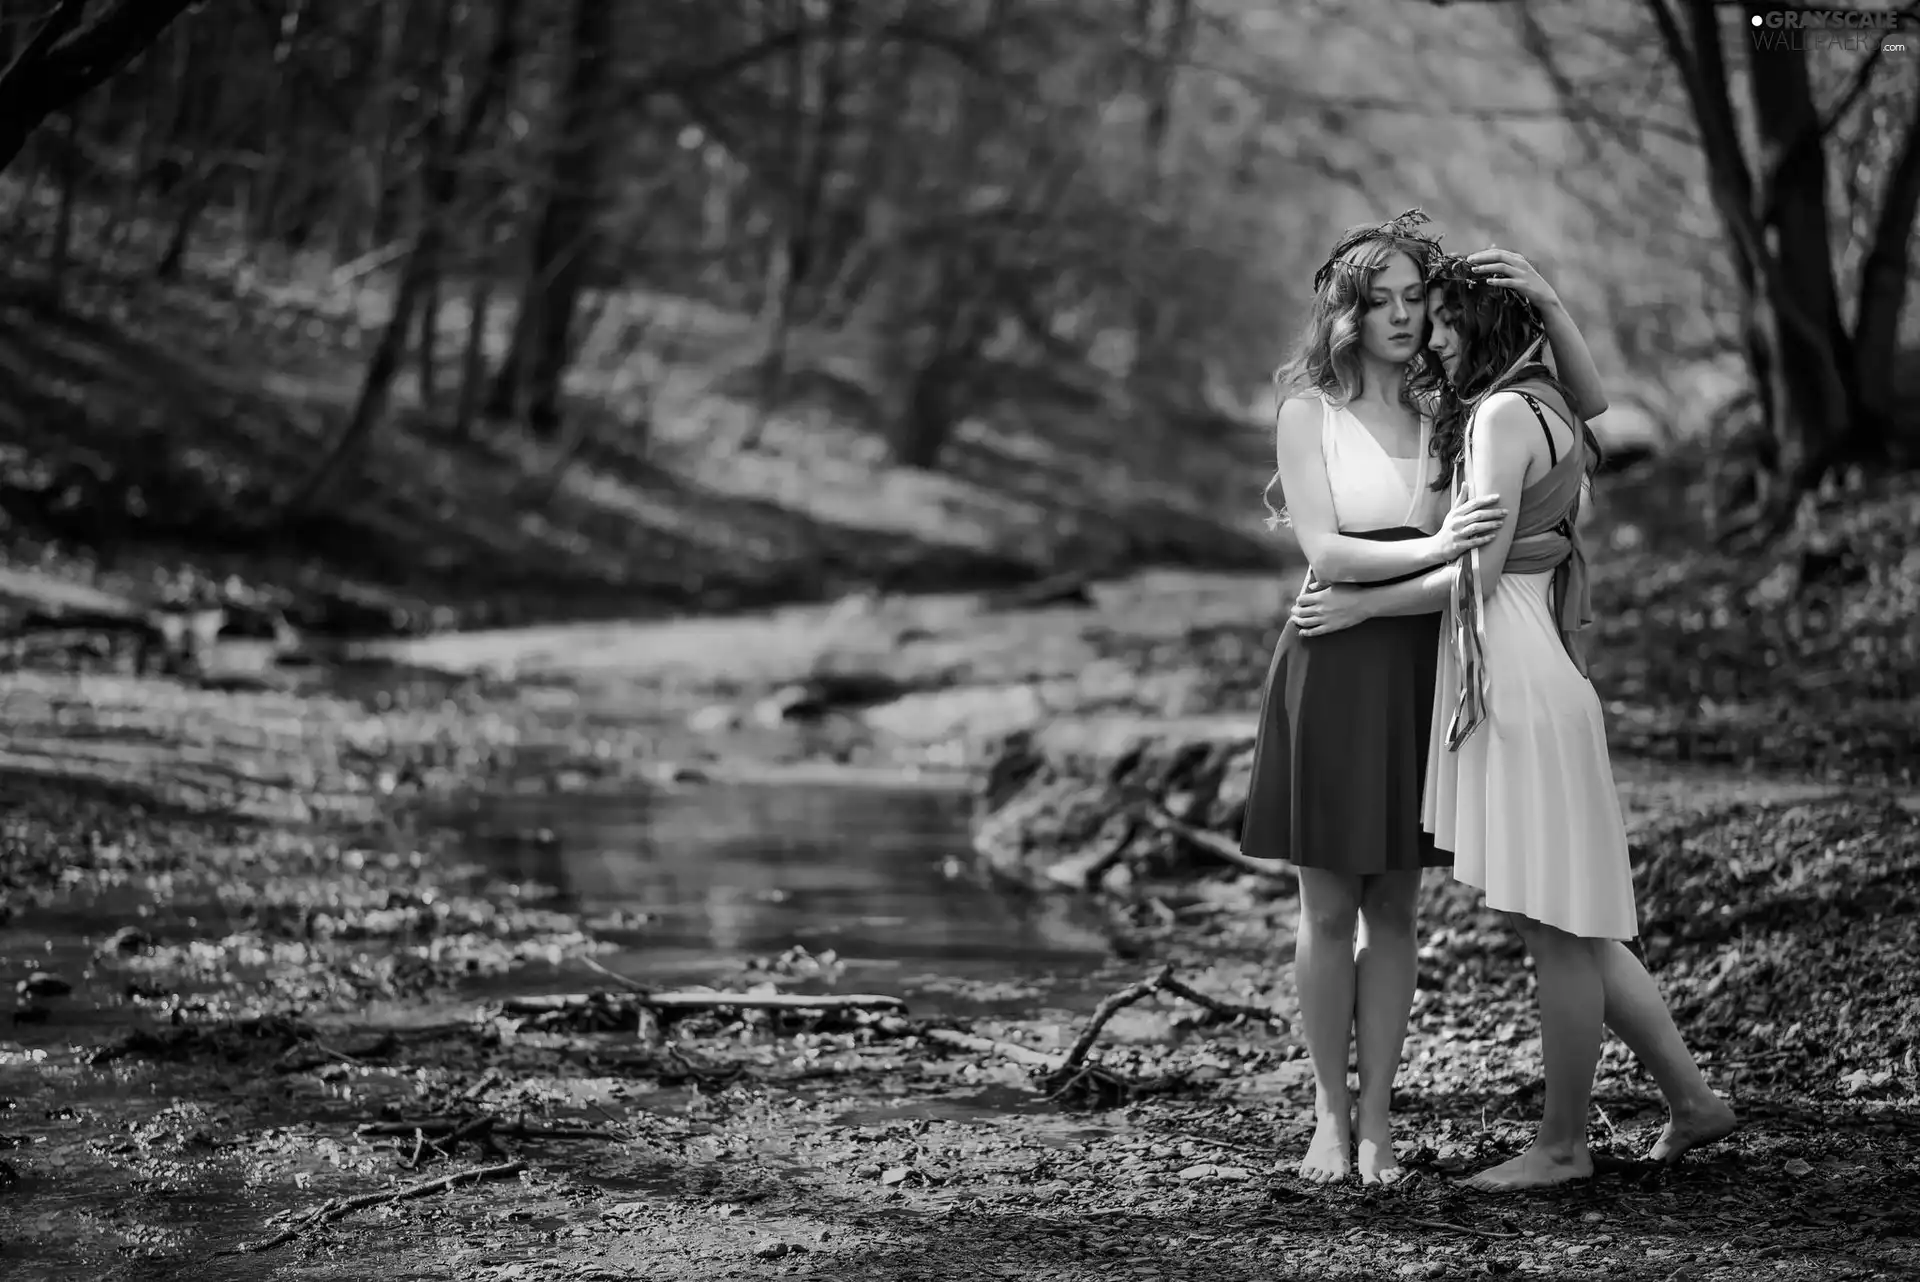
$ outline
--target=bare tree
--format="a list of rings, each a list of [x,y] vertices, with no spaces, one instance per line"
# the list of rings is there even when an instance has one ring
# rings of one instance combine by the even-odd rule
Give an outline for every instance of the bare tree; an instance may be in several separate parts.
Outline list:
[[[1681,75],[1739,290],[1744,352],[1761,414],[1754,518],[1763,533],[1781,529],[1801,494],[1845,461],[1882,456],[1890,445],[1890,370],[1907,280],[1906,263],[1920,189],[1920,114],[1907,122],[1892,172],[1880,195],[1881,211],[1863,272],[1860,315],[1851,333],[1841,320],[1828,209],[1827,138],[1870,81],[1879,53],[1868,55],[1839,103],[1822,116],[1814,101],[1804,51],[1749,44],[1746,79],[1758,144],[1751,158],[1744,145],[1730,89],[1721,9],[1710,0],[1645,0],[1670,59]]]
[[[33,131],[49,116],[64,109],[100,85],[155,42],[166,29],[195,0],[122,0],[89,23],[85,23],[86,0],[62,0],[0,75],[0,171],[12,163]]]
[[[411,249],[404,260],[388,321],[381,333],[352,412],[332,440],[323,461],[288,507],[293,514],[310,513],[329,499],[366,440],[385,416],[394,379],[402,365],[416,310],[448,236],[449,214],[458,192],[462,159],[470,154],[491,111],[494,98],[503,92],[518,48],[516,30],[522,0],[496,0],[493,38],[480,75],[469,93],[456,129],[435,129],[436,150],[428,156],[421,182],[421,213]],[[448,110],[451,105],[443,100],[439,109]]]
[[[550,154],[550,178],[533,237],[530,273],[520,302],[511,348],[496,379],[489,408],[494,417],[506,417],[523,403],[529,425],[540,434],[552,434],[559,422],[560,384],[569,362],[579,298],[594,259],[594,223],[601,210],[603,177],[609,146],[609,96],[617,7],[600,0],[575,0],[571,13],[567,71],[561,93],[561,117]]]

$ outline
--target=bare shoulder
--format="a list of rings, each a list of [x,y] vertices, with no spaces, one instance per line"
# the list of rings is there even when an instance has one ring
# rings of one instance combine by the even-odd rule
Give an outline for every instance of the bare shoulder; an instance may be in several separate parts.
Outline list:
[[[1283,444],[1317,443],[1322,421],[1323,408],[1318,398],[1294,396],[1284,401],[1279,408],[1276,418],[1276,435]]]
[[[1505,390],[1493,393],[1475,410],[1471,429],[1477,442],[1484,447],[1506,452],[1530,453],[1533,442],[1540,438],[1540,431],[1532,409],[1518,393]]]

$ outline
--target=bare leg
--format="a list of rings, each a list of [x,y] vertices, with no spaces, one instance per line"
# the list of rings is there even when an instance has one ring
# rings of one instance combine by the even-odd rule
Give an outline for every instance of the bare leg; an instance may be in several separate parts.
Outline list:
[[[1674,1162],[1689,1149],[1724,1138],[1738,1125],[1732,1108],[1712,1090],[1687,1048],[1653,979],[1632,952],[1618,942],[1606,941],[1597,947],[1598,964],[1605,991],[1605,1021],[1650,1072],[1668,1104],[1671,1116],[1667,1127],[1648,1155],[1651,1161]]]
[[[1352,1133],[1347,1068],[1354,1018],[1355,986],[1354,938],[1360,897],[1360,879],[1320,870],[1299,869],[1301,906],[1295,969],[1303,1030],[1315,1078],[1316,1131],[1299,1172],[1302,1178],[1322,1183],[1346,1178],[1352,1169],[1349,1153]]]
[[[1365,878],[1360,902],[1361,944],[1356,955],[1357,997],[1355,1018],[1360,1085],[1356,1124],[1358,1172],[1363,1183],[1391,1183],[1404,1174],[1395,1157],[1390,1118],[1393,1085],[1399,1066],[1416,984],[1415,922],[1421,874],[1417,870],[1373,875]]]
[[[1549,1186],[1589,1177],[1594,1169],[1586,1138],[1593,1082],[1604,1034],[1605,992],[1597,956],[1597,943],[1537,922],[1516,919],[1535,961],[1546,1081],[1546,1106],[1533,1143],[1522,1154],[1467,1181],[1469,1186],[1485,1191],[1510,1191]]]

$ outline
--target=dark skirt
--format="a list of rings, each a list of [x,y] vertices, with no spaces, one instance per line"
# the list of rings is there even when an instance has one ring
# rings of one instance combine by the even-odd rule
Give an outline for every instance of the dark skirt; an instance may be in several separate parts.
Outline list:
[[[1247,856],[1282,859],[1299,866],[1357,875],[1449,865],[1453,860],[1421,826],[1421,814],[1440,638],[1437,613],[1373,619],[1346,630],[1310,639],[1285,626],[1266,679],[1240,846]],[[1424,536],[1424,530],[1403,527],[1347,534],[1390,542]]]

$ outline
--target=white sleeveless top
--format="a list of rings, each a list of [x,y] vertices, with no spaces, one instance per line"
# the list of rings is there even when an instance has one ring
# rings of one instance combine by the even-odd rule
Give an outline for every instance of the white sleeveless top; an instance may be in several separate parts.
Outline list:
[[[1445,495],[1431,490],[1433,460],[1430,454],[1432,419],[1422,414],[1418,453],[1414,458],[1396,458],[1386,453],[1375,437],[1351,411],[1323,399],[1321,442],[1337,528],[1343,531],[1366,531],[1410,526],[1427,530],[1437,528]]]

